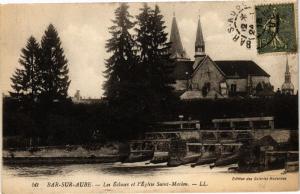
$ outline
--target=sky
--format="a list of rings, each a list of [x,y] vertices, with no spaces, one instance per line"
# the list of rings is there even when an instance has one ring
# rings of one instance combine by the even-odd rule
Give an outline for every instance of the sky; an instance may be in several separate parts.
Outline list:
[[[43,34],[49,24],[52,23],[56,28],[61,39],[65,54],[69,62],[69,74],[71,81],[68,93],[71,97],[75,94],[76,90],[80,90],[81,95],[86,98],[99,98],[103,95],[102,85],[105,80],[102,73],[105,69],[105,60],[111,55],[105,51],[105,41],[111,37],[107,29],[112,25],[111,21],[114,17],[114,10],[120,5],[117,3],[79,3],[77,4],[17,4],[1,5],[0,10],[0,88],[5,94],[12,90],[10,85],[11,83],[10,79],[16,68],[20,67],[18,60],[21,53],[21,49],[25,46],[28,38],[32,35],[40,41]],[[298,54],[292,54],[279,53],[257,54],[255,44],[250,50],[232,40],[233,36],[227,30],[229,25],[228,21],[230,14],[242,2],[181,2],[169,3],[158,3],[167,26],[166,31],[170,33],[171,25],[173,14],[175,14],[183,46],[192,60],[194,55],[194,47],[198,18],[200,17],[207,54],[214,60],[253,60],[268,73],[271,75],[270,80],[275,89],[280,88],[284,80],[284,75],[287,57],[292,77],[292,82],[298,91]],[[135,16],[139,13],[142,3],[129,3],[131,15]],[[256,3],[252,1],[246,3],[253,8]],[[155,5],[150,3],[151,6]]]

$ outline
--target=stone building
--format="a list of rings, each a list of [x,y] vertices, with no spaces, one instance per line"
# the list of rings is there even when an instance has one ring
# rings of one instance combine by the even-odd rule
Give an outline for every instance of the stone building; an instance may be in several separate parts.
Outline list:
[[[291,81],[291,75],[289,69],[288,60],[287,58],[286,65],[285,80],[283,84],[281,90],[282,88],[282,94],[288,94],[293,95],[294,93],[294,86]]]
[[[180,36],[175,16],[173,18],[170,39],[172,43],[170,51],[171,53],[171,57],[174,61],[174,70],[172,75],[175,80],[173,86],[182,99],[214,98],[227,98],[233,96],[273,95],[273,89],[269,80],[270,75],[267,73],[254,62],[249,60],[215,61],[209,57],[209,55],[205,53],[205,46],[200,19],[199,16],[195,44],[195,60],[193,61],[189,59],[183,47]]]

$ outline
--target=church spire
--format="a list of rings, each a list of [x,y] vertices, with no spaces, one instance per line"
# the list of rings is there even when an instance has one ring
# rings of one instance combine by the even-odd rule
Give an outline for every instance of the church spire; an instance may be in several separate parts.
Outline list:
[[[170,51],[171,55],[170,57],[174,59],[188,59],[187,55],[183,48],[179,32],[175,15],[174,11],[173,14],[173,18],[172,22],[170,38],[171,46]]]
[[[294,90],[294,86],[291,81],[291,75],[289,70],[288,59],[287,57],[286,62],[286,67],[285,76],[285,80],[282,86],[282,93],[287,94],[293,94]]]
[[[205,55],[205,45],[202,31],[200,17],[199,15],[198,24],[196,35],[195,48],[195,58],[197,57],[201,57]]]
[[[286,66],[285,79],[285,83],[290,83],[291,81],[291,76],[289,71],[288,58],[286,60]]]

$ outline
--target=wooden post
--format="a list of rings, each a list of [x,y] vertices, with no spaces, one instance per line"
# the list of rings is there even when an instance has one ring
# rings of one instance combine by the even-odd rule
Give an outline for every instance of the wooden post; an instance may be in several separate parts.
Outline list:
[[[234,128],[235,130],[234,123],[233,121],[230,121],[230,129],[231,127],[234,131]]]
[[[203,141],[202,143],[201,150],[201,154],[203,154],[206,150],[205,151],[205,146],[203,145]]]
[[[232,139],[236,139],[238,135],[238,132],[233,131],[231,132],[232,136]]]
[[[217,122],[214,122],[214,127],[215,129],[219,129],[218,124]]]
[[[270,120],[269,123],[270,128],[273,130],[274,128],[274,120]]]
[[[216,138],[217,142],[219,141],[219,130],[215,131],[217,132],[213,132],[213,133]]]
[[[264,167],[266,171],[268,169],[269,157],[266,151],[265,154],[265,156]]]
[[[29,144],[30,144],[29,147],[32,147],[32,137],[30,137]]]
[[[199,130],[198,129],[199,138],[200,142],[203,142],[203,136],[201,131]]]
[[[221,155],[223,154],[224,150],[224,145],[221,143],[220,147],[220,151]]]
[[[249,125],[251,129],[254,129],[253,121],[249,121]]]
[[[154,151],[157,151],[157,143],[155,143],[154,146]]]

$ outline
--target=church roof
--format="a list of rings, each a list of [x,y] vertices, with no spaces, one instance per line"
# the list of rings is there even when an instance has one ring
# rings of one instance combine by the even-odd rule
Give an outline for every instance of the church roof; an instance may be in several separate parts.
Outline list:
[[[269,77],[271,76],[267,73],[254,62],[252,61],[242,60],[238,60],[240,61],[214,61],[221,70],[226,76],[233,77],[237,77],[244,78],[248,76],[248,75],[257,76],[265,76]]]
[[[177,24],[176,18],[174,15],[172,22],[170,37],[171,46],[170,50],[171,56],[171,58],[178,58],[187,59],[188,57],[183,47],[180,36],[179,30]]]
[[[214,61],[217,67],[225,77],[230,77],[247,78],[248,75],[257,76],[264,76],[269,77],[271,76],[267,73],[254,62],[252,61],[245,61],[247,60],[242,61],[238,60],[239,61]],[[179,80],[185,80],[193,75],[194,71],[197,71],[197,68],[193,68],[194,61],[190,61],[188,60],[186,61],[175,61],[174,64],[174,69],[172,75],[174,79]],[[202,64],[200,62],[197,67]],[[187,72],[188,74],[185,73]]]
[[[194,61],[175,61],[174,64],[174,70],[172,74],[172,77],[177,80],[185,80],[192,75],[193,69],[193,65]]]

